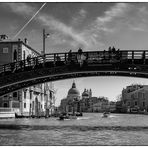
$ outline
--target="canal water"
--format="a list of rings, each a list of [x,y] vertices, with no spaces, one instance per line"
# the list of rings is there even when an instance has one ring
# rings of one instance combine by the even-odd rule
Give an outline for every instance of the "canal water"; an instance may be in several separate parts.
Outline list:
[[[0,119],[0,145],[7,146],[13,146],[17,145],[30,146],[73,146],[73,145],[78,146],[90,145],[95,146],[110,145],[108,146],[121,145],[129,145],[127,146],[136,145],[148,145],[148,115],[124,114],[112,114],[107,118],[102,118],[102,114],[98,113],[84,113],[84,117],[80,117],[76,120],[69,120],[61,121],[56,118],[52,118],[44,119],[45,118],[37,119]]]

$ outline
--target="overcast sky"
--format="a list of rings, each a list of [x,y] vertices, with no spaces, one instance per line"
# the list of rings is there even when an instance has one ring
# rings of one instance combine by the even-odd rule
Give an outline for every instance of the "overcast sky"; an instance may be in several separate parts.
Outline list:
[[[121,49],[148,49],[148,3],[82,3],[47,3],[40,11],[37,15],[15,39],[17,40],[19,38],[23,39],[27,37],[30,46],[40,52],[41,52],[42,48],[42,29],[45,28],[46,29],[46,33],[50,33],[50,37],[46,39],[46,53],[57,52],[66,52],[70,50],[77,51],[80,46],[84,51],[97,50],[107,50],[109,46],[114,46]],[[11,40],[19,31],[30,19],[39,9],[44,3],[34,3],[11,3],[0,3],[0,34],[7,34]],[[86,78],[76,79],[77,87],[82,91],[85,87],[92,88],[93,94],[97,96],[103,95],[113,99],[119,94],[121,93],[122,88],[128,85],[136,82],[148,84],[146,79],[136,79],[116,77],[97,77],[93,78]],[[66,96],[68,90],[71,86],[72,80],[68,80],[62,81],[55,82],[55,87],[58,89],[57,94],[57,100],[59,100]]]

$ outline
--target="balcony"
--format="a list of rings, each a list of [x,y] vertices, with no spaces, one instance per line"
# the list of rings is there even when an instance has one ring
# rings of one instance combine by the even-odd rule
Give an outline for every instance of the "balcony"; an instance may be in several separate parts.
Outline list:
[[[0,107],[0,113],[3,112],[14,112],[16,110],[13,108],[4,108]]]

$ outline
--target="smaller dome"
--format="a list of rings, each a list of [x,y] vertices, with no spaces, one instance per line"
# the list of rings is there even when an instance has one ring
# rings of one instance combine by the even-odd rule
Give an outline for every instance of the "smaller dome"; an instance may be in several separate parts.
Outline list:
[[[82,96],[89,96],[89,94],[87,90],[85,88],[84,91],[82,94]]]
[[[90,95],[86,92],[87,93],[83,92],[82,95],[83,96],[88,96]]]

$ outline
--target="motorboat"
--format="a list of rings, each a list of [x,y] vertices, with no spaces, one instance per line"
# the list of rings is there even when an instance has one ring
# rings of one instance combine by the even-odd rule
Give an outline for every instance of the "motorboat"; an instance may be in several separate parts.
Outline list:
[[[59,120],[66,120],[77,119],[77,116],[76,115],[66,114],[68,113],[64,113],[59,116]]]
[[[83,116],[83,113],[81,112],[76,112],[76,116]]]
[[[111,112],[104,112],[102,117],[105,118],[109,117],[110,113]]]
[[[83,116],[83,113],[81,112],[77,112],[73,113],[69,112],[68,115],[71,116]]]

